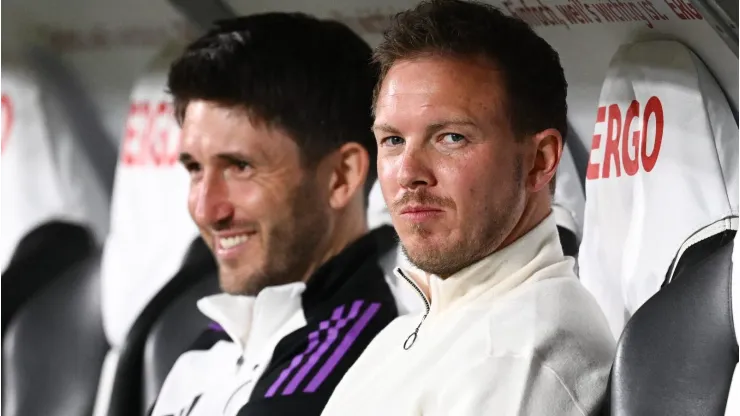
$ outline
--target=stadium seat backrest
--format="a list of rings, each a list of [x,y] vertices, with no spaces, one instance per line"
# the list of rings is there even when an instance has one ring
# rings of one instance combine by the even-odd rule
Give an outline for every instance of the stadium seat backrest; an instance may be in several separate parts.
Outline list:
[[[87,229],[95,240],[103,242],[108,226],[108,194],[102,179],[98,177],[67,114],[68,110],[63,97],[56,96],[47,85],[49,81],[40,76],[30,59],[24,55],[8,56],[4,52],[2,75],[2,169],[2,191],[0,225],[0,270],[6,271],[20,242],[31,232],[46,223],[59,222],[78,225]]]
[[[733,323],[731,300],[732,259],[734,231],[728,230],[708,238],[688,248],[693,261],[680,268],[673,277],[673,281],[645,302],[628,321],[620,338],[611,375],[608,404],[611,416],[654,415],[679,415],[724,416],[735,369],[738,362],[738,345]]]
[[[2,415],[14,416],[41,414],[52,416],[66,414],[89,415],[93,407],[95,389],[107,344],[103,332],[100,313],[99,249],[108,228],[108,179],[96,167],[105,166],[106,152],[91,155],[96,150],[110,150],[108,138],[94,127],[96,114],[78,106],[80,97],[64,93],[77,92],[61,80],[70,81],[67,68],[50,64],[60,62],[59,57],[38,45],[21,43],[13,45],[3,44],[2,83],[2,195],[0,206],[0,253],[2,264]],[[64,70],[64,74],[55,73],[56,69]]]
[[[579,259],[581,280],[597,299],[606,314],[616,338],[629,317],[676,273],[685,256],[692,246],[713,236],[737,227],[738,203],[738,128],[724,94],[702,61],[684,45],[674,41],[649,41],[622,46],[612,59],[600,95],[592,144],[586,175],[586,202],[583,237]]]
[[[371,189],[368,200],[367,217],[367,221],[369,229],[373,229],[385,224],[392,225],[392,222],[389,211],[385,202],[380,185],[380,181],[376,181]]]
[[[96,115],[79,105],[80,99],[69,78],[59,79],[63,76],[74,76],[58,64],[59,57],[39,46],[29,52],[16,50],[17,45],[4,45],[2,77],[2,155],[0,159],[2,167],[2,196],[0,204],[0,258],[2,270],[2,327],[3,333],[17,311],[38,291],[88,256],[103,242],[108,226],[110,176],[95,167],[104,166],[112,152],[112,146],[100,129],[90,128],[96,126]]]
[[[165,48],[134,87],[120,152],[113,193],[110,231],[105,247],[102,266],[103,314],[106,333],[114,348],[121,345],[137,317],[146,305],[180,268],[186,252],[199,233],[187,211],[189,176],[179,163],[180,130],[174,118],[171,99],[166,90],[166,77],[169,64],[181,51],[182,43],[174,42]]]
[[[556,173],[556,186],[552,204],[552,210],[558,226],[562,247],[565,255],[577,257],[579,243],[582,237],[583,219],[585,199],[581,178],[574,162],[568,142],[566,142],[558,169]]]
[[[740,267],[737,266],[740,264],[740,236],[736,236],[732,256],[732,262],[733,266],[730,286],[731,290],[730,296],[731,300],[732,318],[735,340],[736,344],[740,346]],[[740,362],[735,366],[726,409],[725,416],[728,416],[740,414]]]
[[[95,248],[95,252],[84,260],[73,265],[65,272],[37,290],[36,294],[17,312],[3,335],[2,364],[2,414],[6,416],[20,416],[35,415],[58,416],[71,415],[88,416],[92,414],[99,377],[108,345],[103,329],[100,304],[100,250]]]

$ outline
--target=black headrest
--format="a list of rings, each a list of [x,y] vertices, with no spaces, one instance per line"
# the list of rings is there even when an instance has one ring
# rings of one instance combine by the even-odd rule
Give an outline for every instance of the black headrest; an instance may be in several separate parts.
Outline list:
[[[684,254],[672,281],[640,307],[625,327],[619,343],[611,378],[609,406],[613,416],[655,415],[687,415],[718,416],[724,414],[734,370],[738,360],[738,348],[732,320],[731,295],[732,258],[734,231],[726,231],[693,246]]]
[[[12,259],[7,269],[3,272],[2,281],[2,330],[4,334],[8,324],[18,309],[37,292],[79,263],[90,256],[95,251],[95,242],[91,231],[82,225],[55,221],[42,224],[24,237],[15,249]]]

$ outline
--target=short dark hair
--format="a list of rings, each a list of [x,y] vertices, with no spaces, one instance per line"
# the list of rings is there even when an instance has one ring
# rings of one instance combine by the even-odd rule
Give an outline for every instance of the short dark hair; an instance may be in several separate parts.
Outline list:
[[[506,90],[507,115],[514,133],[519,139],[549,128],[556,128],[565,139],[568,130],[567,117],[567,84],[558,54],[545,40],[540,37],[522,20],[505,15],[494,6],[474,1],[450,0],[425,0],[412,9],[396,14],[384,35],[384,39],[374,52],[374,61],[380,64],[380,78],[374,93],[374,103],[383,79],[396,61],[411,59],[429,54],[465,58],[485,58],[501,73]]]
[[[336,21],[322,20],[300,13],[275,13],[259,14],[217,22],[214,28],[188,46],[180,57],[172,63],[168,76],[168,90],[173,95],[176,119],[182,124],[187,106],[191,100],[205,100],[246,110],[250,116],[286,132],[295,140],[301,150],[302,161],[306,167],[315,167],[322,158],[346,143],[357,142],[366,149],[370,157],[370,166],[365,186],[366,199],[377,176],[376,163],[377,149],[374,137],[370,130],[372,122],[372,92],[378,78],[378,66],[372,63],[372,51],[368,44],[346,26]]]

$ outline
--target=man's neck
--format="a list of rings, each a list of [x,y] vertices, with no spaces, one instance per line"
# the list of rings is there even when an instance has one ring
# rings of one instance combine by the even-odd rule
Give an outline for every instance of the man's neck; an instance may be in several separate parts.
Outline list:
[[[534,195],[528,199],[521,217],[510,233],[499,246],[496,251],[500,250],[517,240],[530,231],[545,219],[551,213],[551,196],[548,190],[544,190],[539,193]]]
[[[348,246],[369,232],[366,221],[363,217],[362,221],[354,221],[350,224],[339,222],[335,223],[331,230],[331,236],[328,240],[323,249],[317,251],[317,260],[310,265],[304,276],[303,281],[307,281],[315,272],[319,268],[328,261],[342,252]]]

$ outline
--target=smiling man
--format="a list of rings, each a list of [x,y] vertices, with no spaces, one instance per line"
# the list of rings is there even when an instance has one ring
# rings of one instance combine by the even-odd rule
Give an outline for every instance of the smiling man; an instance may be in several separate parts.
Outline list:
[[[189,46],[171,68],[168,83],[182,129],[181,162],[190,174],[189,211],[218,262],[220,283],[224,293],[199,300],[198,308],[215,323],[174,365],[152,410],[152,415],[319,415],[335,386],[375,335],[398,315],[396,303],[378,263],[383,252],[394,247],[395,232],[388,226],[368,232],[365,215],[367,197],[375,177],[376,144],[370,130],[373,87],[377,79],[377,68],[369,65],[372,51],[354,32],[337,22],[318,20],[301,14],[269,13],[223,22]]]
[[[322,415],[328,416],[393,415],[500,415],[591,415],[598,411],[606,387],[615,345],[602,311],[574,274],[574,260],[563,255],[551,206],[551,184],[562,154],[567,125],[566,80],[556,52],[523,22],[506,16],[491,5],[455,0],[431,0],[395,17],[374,57],[381,66],[381,80],[376,90],[374,131],[378,147],[378,172],[382,191],[406,254],[415,270],[397,270],[427,306],[422,313],[400,317],[379,334],[340,383]]]

